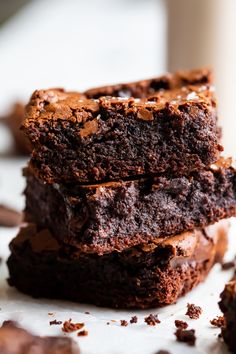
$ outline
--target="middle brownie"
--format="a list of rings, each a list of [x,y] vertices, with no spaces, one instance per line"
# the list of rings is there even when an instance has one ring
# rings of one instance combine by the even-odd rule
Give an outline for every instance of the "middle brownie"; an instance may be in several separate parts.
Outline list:
[[[75,246],[85,252],[92,252],[101,254],[115,250],[121,251],[127,248],[142,243],[152,242],[156,239],[174,235],[189,230],[200,227],[204,227],[221,219],[236,215],[236,170],[228,164],[228,160],[221,161],[207,169],[194,172],[188,176],[183,176],[174,178],[166,177],[155,177],[129,181],[112,182],[94,185],[74,185],[62,186],[57,184],[51,185],[44,184],[36,178],[30,169],[26,169],[27,185],[25,192],[26,198],[26,220],[34,222],[41,227],[47,227],[61,241]]]

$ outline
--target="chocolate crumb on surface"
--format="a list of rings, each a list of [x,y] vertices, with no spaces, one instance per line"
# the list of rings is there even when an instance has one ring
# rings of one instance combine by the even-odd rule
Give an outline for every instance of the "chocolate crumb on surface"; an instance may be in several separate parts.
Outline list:
[[[22,221],[22,213],[19,212],[5,205],[1,204],[0,205],[0,226],[7,227],[14,227],[19,226]]]
[[[176,332],[175,331],[176,340],[180,342],[183,342],[191,346],[194,346],[196,341],[195,330],[191,329],[191,330],[182,329],[178,328]]]
[[[78,331],[77,336],[87,336],[88,335],[88,331],[87,330],[83,330],[79,332]]]
[[[144,321],[147,325],[151,326],[155,326],[155,325],[160,323],[161,322],[158,318],[158,317],[157,313],[156,315],[151,314],[145,318]]]
[[[188,325],[187,322],[180,320],[175,320],[175,324],[176,328],[185,329],[189,326]]]
[[[199,306],[193,305],[195,304],[189,304],[188,302],[187,306],[187,310],[186,315],[189,316],[190,319],[198,319],[202,313],[202,308]]]
[[[128,326],[128,322],[125,320],[120,320],[121,327],[122,326]]]
[[[222,271],[223,270],[228,270],[235,267],[235,261],[228,261],[230,262],[225,262],[221,264]]]
[[[62,323],[62,321],[57,321],[56,319],[54,320],[49,322],[50,326],[53,325],[61,325]]]
[[[221,328],[225,326],[225,320],[224,316],[217,316],[217,317],[211,320],[210,322],[212,326],[216,327]]]
[[[83,312],[86,314],[90,314],[91,313],[87,311]]]
[[[70,320],[64,322],[63,324],[62,331],[68,333],[76,331],[82,329],[84,327],[84,323],[73,323],[71,319],[68,319]]]
[[[130,323],[133,324],[138,322],[138,317],[137,316],[133,316],[132,318],[131,316]]]
[[[155,354],[170,354],[170,352],[165,350],[160,350]]]

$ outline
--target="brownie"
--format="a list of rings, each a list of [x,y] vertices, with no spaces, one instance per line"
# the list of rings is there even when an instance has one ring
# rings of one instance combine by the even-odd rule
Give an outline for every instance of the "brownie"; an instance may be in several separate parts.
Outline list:
[[[216,161],[222,148],[219,142],[219,132],[217,124],[216,100],[211,86],[199,86],[195,85],[156,92],[153,96],[145,99],[136,98],[104,97],[97,99],[85,99],[82,94],[70,93],[59,90],[47,90],[35,91],[26,109],[26,119],[21,127],[32,144],[33,151],[30,164],[35,173],[44,181],[48,183],[88,183],[101,182],[145,175],[165,173],[179,175],[203,168]]]
[[[3,354],[68,354],[79,354],[80,350],[75,341],[68,337],[62,336],[48,336],[42,337],[33,335],[24,329],[19,327],[17,323],[10,321],[5,321],[0,329],[0,353]]]
[[[19,234],[10,244],[11,253],[8,263],[10,277],[8,283],[22,292],[37,297],[56,298],[119,308],[146,308],[174,303],[180,295],[184,295],[204,279],[215,262],[222,260],[227,244],[228,222],[222,221],[202,230],[196,230],[152,243],[148,243],[133,247],[122,252],[115,251],[102,256],[80,252],[76,248],[58,243],[48,230],[38,230],[33,223],[20,230]]]
[[[156,240],[196,228],[204,227],[221,219],[236,215],[236,172],[234,168],[229,166],[230,160],[222,160],[205,170],[195,171],[188,176],[174,177],[154,177],[129,181],[122,181],[93,185],[79,185],[75,184],[64,186],[56,184],[52,185],[44,184],[36,178],[30,169],[24,171],[27,176],[27,186],[25,191],[26,199],[26,220],[35,223],[44,228],[49,228],[54,235],[61,241],[72,244],[85,252],[93,252],[101,254],[115,250],[122,250],[138,244]]]
[[[10,112],[6,116],[2,117],[0,117],[0,122],[5,124],[9,129],[13,138],[14,145],[15,149],[14,152],[17,154],[22,155],[26,155],[30,154],[31,150],[30,145],[28,140],[20,129],[21,123],[23,122],[24,118],[24,112],[25,106],[22,102],[17,102],[12,105]]]
[[[157,92],[163,90],[170,90],[183,87],[189,85],[204,85],[213,83],[213,77],[212,72],[209,68],[200,69],[188,71],[181,71],[174,73],[168,73],[162,76],[146,80],[142,80],[134,82],[111,85],[90,89],[85,92],[85,95],[89,98],[99,98],[103,96],[121,97],[125,97],[144,98],[151,96]]]
[[[235,337],[236,329],[236,280],[234,280],[226,284],[226,285],[221,295],[221,300],[219,303],[220,309],[222,310],[224,317],[224,325],[226,325],[222,327],[222,335],[224,340],[228,346],[231,352],[236,353],[236,335]]]

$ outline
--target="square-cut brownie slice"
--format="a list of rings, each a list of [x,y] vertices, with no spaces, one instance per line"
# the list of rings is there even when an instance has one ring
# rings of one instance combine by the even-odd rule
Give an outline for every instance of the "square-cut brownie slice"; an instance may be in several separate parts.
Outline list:
[[[236,172],[234,168],[226,166],[229,161],[224,161],[207,169],[194,172],[189,175],[171,178],[163,176],[129,181],[110,182],[94,185],[70,185],[66,186],[45,184],[35,177],[30,170],[26,170],[27,180],[27,186],[25,191],[26,199],[26,217],[28,221],[32,221],[42,227],[49,228],[56,237],[63,242],[72,244],[86,252],[93,252],[101,254],[115,250],[122,250],[140,243],[144,243],[180,233],[198,227],[204,227],[221,219],[236,215]]]
[[[48,183],[65,183],[70,182],[83,183],[112,180],[156,173],[182,174],[197,170],[216,161],[222,148],[218,141],[217,115],[215,97],[211,87],[195,85],[167,90],[160,90],[147,99],[103,97],[96,99],[85,99],[79,94],[63,92],[58,90],[36,91],[33,95],[26,109],[26,118],[23,124],[23,130],[31,142],[33,150],[30,166],[40,178]]]
[[[196,230],[178,235],[168,239],[157,242],[137,246],[121,252],[113,252],[102,256],[80,252],[72,247],[58,244],[48,230],[38,230],[32,225],[22,229],[19,234],[10,244],[11,254],[8,263],[10,276],[9,283],[23,292],[38,297],[58,298],[96,304],[101,306],[147,308],[176,302],[177,298],[190,290],[205,278],[211,268],[216,261],[221,261],[227,247],[227,233],[228,227],[227,222],[221,222],[202,230]]]

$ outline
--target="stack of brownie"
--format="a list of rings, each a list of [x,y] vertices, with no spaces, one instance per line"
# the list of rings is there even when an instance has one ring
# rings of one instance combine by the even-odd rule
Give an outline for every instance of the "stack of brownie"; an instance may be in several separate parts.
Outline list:
[[[228,222],[223,219],[236,215],[236,171],[230,160],[221,158],[220,130],[217,124],[217,111],[211,74],[207,69],[166,75],[154,79],[93,89],[83,93],[68,92],[58,89],[35,91],[27,106],[23,130],[33,146],[30,161],[24,172],[27,182],[25,193],[26,198],[25,219],[28,223],[10,244],[11,254],[8,263],[10,274],[9,283],[21,291],[36,297],[60,298],[106,306],[143,308],[173,303],[204,279],[216,261],[222,260],[227,246]]]

